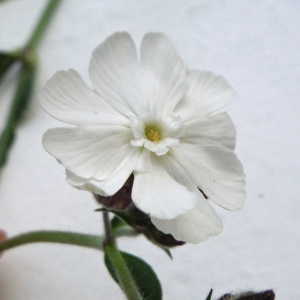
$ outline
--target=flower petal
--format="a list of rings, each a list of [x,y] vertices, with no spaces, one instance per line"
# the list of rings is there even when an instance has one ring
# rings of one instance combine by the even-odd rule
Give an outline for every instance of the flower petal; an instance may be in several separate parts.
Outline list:
[[[197,192],[189,191],[187,187],[177,182],[174,177],[166,171],[164,163],[164,156],[158,157],[154,154],[151,154],[152,170],[146,173],[136,172],[133,174],[135,175],[132,193],[132,199],[136,206],[145,213],[149,213],[151,216],[162,219],[172,219],[191,210],[196,205],[198,198]]]
[[[195,244],[205,240],[211,237],[219,234],[222,230],[222,222],[213,209],[203,197],[199,195],[199,199],[197,204],[195,208],[189,212],[185,214],[179,216],[174,219],[170,220],[165,220],[159,219],[152,217],[151,219],[153,223],[158,229],[167,234],[172,234],[176,240],[183,241]]]
[[[55,118],[61,121],[76,125],[82,125],[121,124],[127,124],[128,122],[127,118],[126,118],[113,108],[98,95],[94,91],[90,89],[75,70],[69,69],[71,70],[57,72],[51,79],[47,81],[45,86],[39,95],[40,104],[46,112]]]
[[[221,180],[212,180],[209,177],[202,180],[201,182],[206,195],[216,203],[224,208],[232,211],[236,211],[243,208],[245,199],[247,195],[244,188],[245,184],[245,177],[241,177],[234,180],[227,181]]]
[[[125,158],[137,149],[131,146],[130,141],[132,137],[132,133],[129,128],[121,126],[105,125],[107,126],[91,126],[79,128],[57,128],[46,131],[43,138],[43,145],[46,150],[55,157],[62,164],[68,169],[79,177],[88,178],[93,178],[100,181],[105,180],[120,164]]]
[[[224,147],[215,145],[210,145],[198,147],[194,145],[183,143],[181,143],[179,147],[174,147],[169,151],[171,156],[179,163],[189,176],[196,184],[208,197],[221,206],[227,209],[235,211],[243,207],[246,194],[244,189],[245,183],[245,176],[243,172],[243,168],[240,162],[237,158],[234,152]]]
[[[186,75],[187,71],[185,66],[177,52],[174,46],[166,36],[159,33],[149,33],[144,36],[141,47],[141,65],[143,69],[145,79],[147,84],[149,99],[150,103],[157,108],[157,110],[162,112],[163,115],[167,115],[172,112],[174,108],[186,92],[187,88],[186,83]]]
[[[101,181],[97,180],[93,178],[83,178],[78,176],[67,169],[66,172],[67,177],[66,180],[69,184],[77,188],[82,190],[86,190],[99,195],[105,196],[109,196],[113,195],[122,188],[122,187],[131,174],[139,156],[140,152],[135,149],[125,157],[116,168],[105,180]]]
[[[125,32],[117,32],[109,37],[93,51],[89,69],[91,80],[98,94],[107,101],[120,112],[128,116],[134,114],[136,115],[142,107],[146,106],[147,102],[147,98],[145,92],[143,77],[141,68],[138,62],[137,54],[134,42],[129,34]]]
[[[233,123],[227,113],[220,113],[213,115],[209,115],[205,117],[194,119],[184,124],[184,132],[180,138],[181,142],[188,143],[201,146],[210,145],[214,144],[223,146],[231,150],[234,150],[236,141],[236,132],[235,127]]]
[[[175,109],[175,112],[179,114],[182,118],[183,122],[199,118],[199,115],[207,115],[213,113],[217,111],[229,103],[234,100],[235,92],[233,88],[229,86],[227,82],[223,77],[214,75],[213,73],[205,71],[191,70],[188,76],[189,88],[188,92],[186,94]]]

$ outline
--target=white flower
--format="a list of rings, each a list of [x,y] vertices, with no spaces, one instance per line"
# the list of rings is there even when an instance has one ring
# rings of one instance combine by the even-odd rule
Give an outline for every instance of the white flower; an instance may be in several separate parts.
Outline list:
[[[235,93],[223,78],[206,71],[188,70],[182,61],[173,45],[165,35],[157,33],[148,33],[143,38],[139,58],[133,41],[129,33],[114,33],[94,50],[89,68],[89,73],[94,89],[90,89],[75,70],[58,71],[46,84],[40,95],[40,102],[45,111],[57,119],[78,126],[74,128],[57,128],[48,130],[44,135],[43,142],[44,148],[66,167],[67,181],[72,186],[105,196],[114,195],[123,185],[129,176],[134,172],[134,182],[132,192],[132,200],[139,209],[148,214],[157,228],[163,232],[172,234],[176,239],[192,243],[197,243],[221,232],[223,224],[203,194],[226,209],[235,210],[242,208],[246,194],[244,188],[245,183],[242,165],[233,152],[235,145],[235,127],[226,113],[213,114],[233,100]]]

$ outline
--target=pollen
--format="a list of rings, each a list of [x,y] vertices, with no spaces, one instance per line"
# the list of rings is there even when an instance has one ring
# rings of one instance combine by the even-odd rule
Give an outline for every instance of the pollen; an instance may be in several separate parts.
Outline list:
[[[148,140],[152,141],[153,142],[158,142],[160,139],[159,133],[158,132],[151,129],[149,133],[147,135]]]

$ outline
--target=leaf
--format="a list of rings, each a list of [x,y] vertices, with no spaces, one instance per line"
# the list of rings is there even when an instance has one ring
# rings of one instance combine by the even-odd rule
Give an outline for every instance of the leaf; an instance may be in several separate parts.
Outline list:
[[[158,247],[162,249],[169,257],[169,258],[173,260],[173,257],[169,248],[161,246],[158,245]]]
[[[207,300],[211,300],[212,295],[213,291],[213,289],[211,289],[206,299]]]
[[[99,212],[101,212],[105,211],[109,212],[111,211],[105,208],[99,208],[94,211]]]
[[[134,281],[140,292],[143,296],[143,299],[152,300],[162,300],[162,291],[161,286],[159,280],[156,275],[151,266],[141,259],[133,255],[129,254],[125,252],[120,252],[132,276]],[[110,260],[105,253],[105,264],[110,274],[115,281],[120,284],[118,279],[117,274]]]
[[[114,230],[115,230],[122,227],[127,226],[127,223],[122,220],[122,219],[117,216],[114,216],[112,220],[111,221],[111,229]]]

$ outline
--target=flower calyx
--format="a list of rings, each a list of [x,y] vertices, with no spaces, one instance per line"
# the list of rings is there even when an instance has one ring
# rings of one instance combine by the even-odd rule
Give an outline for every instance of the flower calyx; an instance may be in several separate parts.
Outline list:
[[[94,197],[97,202],[102,205],[106,208],[108,209],[119,210],[125,210],[132,202],[131,194],[133,183],[134,178],[133,174],[131,174],[121,189],[115,194],[111,196],[102,196],[97,194],[93,194]]]
[[[178,246],[185,244],[185,242],[176,240],[171,234],[166,234],[157,229],[151,221],[150,215],[146,214],[137,208],[133,203],[131,197],[132,187],[134,178],[132,173],[131,175],[120,190],[112,196],[105,197],[97,194],[93,194],[96,201],[104,207],[95,211],[102,211],[104,210],[113,213],[122,219],[128,225],[134,228],[137,232],[142,234],[149,240],[155,244],[163,248],[167,247],[171,247]]]

